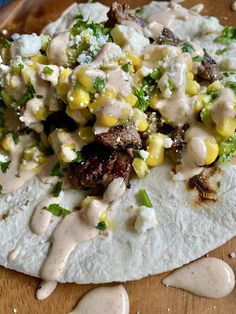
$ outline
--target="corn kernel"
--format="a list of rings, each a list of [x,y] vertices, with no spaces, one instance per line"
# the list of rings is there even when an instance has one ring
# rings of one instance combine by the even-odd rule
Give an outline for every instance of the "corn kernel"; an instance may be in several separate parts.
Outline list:
[[[92,117],[92,115],[88,109],[89,108],[86,108],[78,110],[72,110],[68,105],[66,108],[66,114],[72,118],[73,120],[77,122],[81,125],[85,125]]]
[[[154,95],[154,97],[153,95],[149,102],[149,107],[153,109],[158,109],[156,107],[157,103],[160,99],[158,95]]]
[[[143,112],[136,108],[133,109],[133,114],[131,118],[135,125],[138,130],[138,131],[143,132],[147,129],[148,125],[147,121],[146,116]]]
[[[104,103],[107,99],[107,97],[105,96],[100,96],[100,97],[96,99],[91,103],[88,106],[89,111],[94,114],[103,103],[104,105]]]
[[[136,70],[140,68],[141,66],[141,62],[142,64],[140,57],[135,54],[131,52],[127,52],[127,58],[128,60],[126,61],[130,61],[135,68]]]
[[[236,127],[236,119],[234,118],[229,117],[225,117],[224,119],[224,123],[220,126],[216,126],[216,129],[217,133],[224,137],[229,137],[233,135],[235,131]]]
[[[36,55],[32,57],[31,58],[32,61],[40,64],[48,64],[48,60],[47,56],[46,56],[39,54],[37,55]]]
[[[106,89],[105,93],[105,97],[106,96],[110,98],[116,98],[116,91],[115,93],[114,89]]]
[[[90,76],[86,74],[86,72],[88,68],[87,67],[83,67],[81,68],[80,68],[76,74],[77,81],[82,85],[84,86],[87,91],[92,92],[93,92],[93,78]]]
[[[152,167],[156,166],[160,166],[164,161],[164,135],[160,133],[154,133],[150,135],[147,140],[147,150],[149,154],[147,159],[146,162],[148,166],[152,166]]]
[[[141,118],[139,125],[138,126],[138,130],[139,132],[143,132],[147,130],[148,126],[147,120],[144,118],[142,120]]]
[[[38,111],[34,113],[35,118],[39,121],[43,121],[46,120],[46,119],[48,115],[48,111],[46,107],[42,106],[42,107],[38,109],[40,110],[36,110]]]
[[[216,81],[214,82],[207,87],[207,91],[208,93],[217,91],[221,89],[222,88],[222,84],[218,81]]]
[[[88,196],[82,200],[80,204],[81,209],[82,207],[86,207],[86,206],[90,205],[90,203],[94,200],[98,200],[102,198],[95,196]]]
[[[77,88],[69,94],[68,98],[68,102],[71,109],[82,109],[87,107],[89,103],[90,99],[90,97],[89,93],[84,90],[80,88]]]
[[[58,83],[56,87],[57,92],[59,95],[63,95],[63,96],[67,95],[67,94],[69,90],[69,75],[71,74],[72,70],[68,68],[66,69],[64,69],[61,71]]]
[[[97,117],[98,120],[101,125],[107,127],[112,127],[116,125],[118,121],[118,118],[113,116],[107,115],[101,115]]]
[[[135,171],[135,172],[140,179],[145,177],[148,174],[149,170],[147,165],[145,161],[140,158],[134,158],[134,159],[132,163],[133,168]]]
[[[203,107],[205,104],[209,103],[211,99],[210,95],[204,94],[202,94],[198,96],[197,99],[194,104],[195,110],[195,112],[199,112]]]
[[[76,159],[77,155],[75,149],[76,151],[76,145],[73,143],[69,144],[63,144],[61,147],[61,151],[59,157],[59,159],[63,162],[68,163]]]
[[[13,100],[11,96],[9,95],[8,94],[5,90],[2,90],[0,94],[1,97],[4,103],[7,107],[11,107],[11,105],[13,102]]]
[[[205,160],[205,164],[208,165],[212,163],[216,160],[217,157],[219,152],[219,148],[217,143],[214,143],[207,139],[204,142],[207,149],[207,152]]]
[[[187,80],[186,84],[186,88],[185,90],[186,94],[191,95],[189,96],[194,96],[198,94],[200,90],[200,85],[195,81],[191,80]]]
[[[186,76],[186,79],[189,80],[193,80],[194,78],[194,76],[192,72],[188,72]]]
[[[125,101],[131,104],[133,108],[134,105],[135,106],[138,100],[138,98],[132,93],[131,93],[125,97]]]
[[[93,142],[95,138],[94,135],[93,131],[91,127],[81,127],[79,130],[79,136],[81,139],[87,143],[89,143]]]
[[[15,144],[14,145],[14,141],[10,133],[8,134],[7,134],[5,138],[2,140],[1,145],[6,151],[10,151],[11,149],[12,148],[13,148]]]

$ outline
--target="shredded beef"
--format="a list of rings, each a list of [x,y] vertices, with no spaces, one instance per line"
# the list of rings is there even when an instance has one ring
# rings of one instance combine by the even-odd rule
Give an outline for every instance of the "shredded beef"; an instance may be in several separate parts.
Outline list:
[[[92,143],[84,147],[82,151],[82,154],[84,158],[84,161],[80,163],[71,163],[69,169],[69,180],[73,188],[77,189],[84,188],[96,188],[100,186],[105,188],[112,180],[118,177],[123,177],[127,182],[129,178],[131,171],[131,165],[132,159],[127,154],[120,152],[111,151],[105,147],[97,144]]]
[[[189,126],[187,125],[182,126],[184,127],[176,127],[170,135],[173,141],[171,148],[167,149],[166,151],[169,157],[177,164],[179,164],[181,160],[181,154],[183,149],[185,148],[186,144],[184,140],[184,135]]]
[[[176,37],[172,31],[166,28],[164,28],[160,36],[157,40],[157,44],[162,45],[166,44],[169,45],[174,46],[178,46],[181,42],[181,41],[177,36]]]
[[[205,51],[204,52],[204,58],[200,66],[199,66],[197,75],[198,79],[206,81],[213,82],[222,78],[222,76],[220,72],[216,61]]]
[[[113,150],[119,151],[124,150],[131,148],[136,149],[140,149],[142,145],[141,139],[139,134],[134,125],[130,123],[128,123],[128,124],[116,126],[111,128],[108,132],[97,135],[96,136],[96,141],[101,144]]]
[[[127,4],[122,5],[116,2],[114,2],[111,6],[111,7],[108,13],[107,12],[108,19],[105,24],[106,27],[110,27],[111,28],[115,26],[115,24],[122,24],[122,22],[127,21],[133,21],[135,22],[142,27],[144,27],[145,23],[143,19],[142,18],[137,16],[135,13],[131,12],[130,8],[131,7]]]

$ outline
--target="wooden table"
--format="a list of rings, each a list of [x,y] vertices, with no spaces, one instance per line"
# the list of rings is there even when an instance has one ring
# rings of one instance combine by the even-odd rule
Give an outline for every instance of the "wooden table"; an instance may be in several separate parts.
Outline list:
[[[236,313],[236,289],[228,296],[219,300],[201,298],[190,294],[179,289],[167,288],[161,284],[161,280],[166,274],[152,276],[138,281],[125,283],[124,285],[128,292],[130,299],[131,314],[135,314],[139,312],[143,314],[162,314],[166,313],[181,314],[231,314]],[[0,314],[8,314],[12,313],[25,314],[49,314],[53,313],[60,314],[69,312],[86,292],[97,286],[94,285],[59,284],[55,292],[47,299],[43,301],[37,301],[35,298],[35,290],[40,280],[12,271],[0,267]],[[74,1],[72,0],[17,0],[0,11],[0,29],[6,29],[19,32],[27,32],[38,31],[50,20],[55,19],[64,8]],[[206,0],[202,1],[205,5],[204,14],[218,16],[223,24],[236,25],[236,13],[230,11],[230,4],[231,0]],[[229,253],[236,251],[236,238],[235,238],[208,255],[224,259],[236,271],[236,258],[230,258]],[[183,4],[188,7],[200,2],[197,0],[188,0]],[[133,2],[136,6],[144,3],[145,1],[138,0]],[[113,1],[102,1],[108,4]]]

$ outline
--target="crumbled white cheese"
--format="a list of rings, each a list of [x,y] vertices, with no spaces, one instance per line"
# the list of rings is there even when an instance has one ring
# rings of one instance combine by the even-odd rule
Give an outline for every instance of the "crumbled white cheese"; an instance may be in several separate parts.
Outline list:
[[[8,33],[9,32],[5,29],[3,29],[2,32],[3,35],[7,35]]]
[[[11,38],[13,39],[11,40],[15,40],[14,41],[20,38],[20,34],[18,33],[13,33],[15,34],[12,34]]]
[[[200,30],[203,36],[204,35],[211,33],[219,32],[221,31],[223,27],[220,25],[219,20],[215,17],[205,17],[201,25]]]
[[[148,158],[149,154],[150,153],[144,150],[140,150],[139,153],[141,157],[142,157],[144,161]]]
[[[155,210],[154,208],[150,208],[145,206],[141,206],[138,210],[138,212],[137,217],[135,222],[135,226],[134,226],[137,233],[142,234],[140,233],[145,233],[146,231],[151,229],[155,227],[157,224],[157,222]]]
[[[184,177],[181,173],[177,173],[172,176],[172,177],[174,181],[184,181]]]
[[[26,34],[21,36],[13,42],[11,49],[11,53],[12,57],[17,57],[15,56],[19,55],[23,57],[30,57],[35,55],[39,53],[39,51],[41,48],[42,44],[41,37],[33,33],[33,34],[28,35]]]
[[[235,258],[236,256],[235,252],[232,252],[228,255],[232,258]]]
[[[204,4],[200,3],[196,5],[195,5],[189,9],[191,10],[189,11],[200,14],[204,9]]]
[[[140,72],[143,77],[145,77],[149,75],[152,71],[153,70],[143,65],[140,69]]]
[[[7,162],[9,161],[9,157],[10,156],[6,155],[0,153],[0,162],[4,162],[2,163]]]
[[[164,147],[165,148],[171,148],[172,144],[173,144],[173,140],[169,137],[165,137],[163,141]]]

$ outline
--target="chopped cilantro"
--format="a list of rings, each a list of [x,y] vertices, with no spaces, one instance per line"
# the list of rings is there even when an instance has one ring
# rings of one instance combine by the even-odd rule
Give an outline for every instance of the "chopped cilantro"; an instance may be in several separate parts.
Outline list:
[[[50,204],[48,207],[44,207],[43,209],[50,212],[55,216],[61,217],[65,217],[67,215],[71,213],[72,212],[68,210],[64,208],[63,208],[58,204]]]
[[[147,96],[146,96],[144,91],[142,87],[138,89],[139,88],[133,87],[134,94],[138,99],[138,109],[145,111],[147,109],[148,105]]]
[[[18,69],[21,71],[24,67],[24,65],[20,63],[19,65],[18,63]]]
[[[36,95],[36,98],[41,99],[44,97],[41,95]]]
[[[63,173],[65,170],[61,168],[61,166],[59,162],[53,167],[53,168],[50,173],[50,176],[55,176],[60,178],[63,177]]]
[[[0,185],[0,196],[2,193],[3,187],[4,186]]]
[[[129,62],[125,64],[121,67],[124,72],[128,73],[129,72],[129,68],[130,64]]]
[[[176,86],[172,78],[170,76],[168,79],[168,86],[171,91],[175,91],[176,90]]]
[[[223,72],[223,74],[225,77],[229,77],[230,75],[234,75],[236,73],[234,72]]]
[[[54,71],[53,69],[48,66],[45,66],[43,70],[43,73],[47,75],[51,75]]]
[[[106,35],[110,34],[111,29],[104,26],[104,23],[97,23],[91,22],[91,24],[88,20],[84,20],[84,18],[81,14],[77,19],[75,24],[73,25],[72,32],[75,33],[79,33],[87,29],[91,29],[93,31],[93,35],[97,37],[98,37],[101,35]]]
[[[192,58],[193,63],[194,62],[201,62],[205,59],[203,58],[205,57],[198,55]]]
[[[23,105],[29,100],[33,98],[35,95],[35,90],[33,85],[31,84],[27,86],[27,90],[26,91],[21,98],[17,101],[18,105],[22,106]]]
[[[230,88],[236,95],[236,82],[230,81],[229,81],[225,84],[226,85],[224,86]]]
[[[140,199],[140,201],[142,204],[143,205],[147,207],[152,208],[153,206],[151,202],[145,189],[142,189],[138,191],[138,195]]]
[[[168,45],[172,40],[169,38],[162,36],[160,36],[159,41],[158,39],[159,44],[164,45]]]
[[[225,26],[221,33],[221,35],[215,38],[214,42],[215,42],[227,45],[231,43],[232,41],[236,40],[236,27],[230,26]]]
[[[141,14],[143,12],[144,8],[145,7],[141,6],[137,8],[136,7],[135,13],[137,14]]]
[[[183,42],[181,45],[181,48],[182,52],[187,52],[189,53],[195,51],[195,50],[192,45],[191,43],[186,41],[187,42]]]
[[[62,182],[57,182],[55,186],[53,188],[51,192],[51,193],[54,197],[58,197],[62,189]]]
[[[13,132],[12,135],[13,140],[16,145],[19,143],[20,138],[19,137],[19,133],[17,132]]]
[[[84,161],[84,159],[82,155],[81,151],[78,151],[76,152],[77,156],[73,161],[73,162],[80,163],[83,161]]]
[[[217,55],[221,55],[225,53],[227,50],[228,52],[228,48],[222,48],[224,49],[219,49],[215,51],[216,56]]]
[[[53,155],[54,152],[53,151],[51,147],[48,147],[44,146],[42,142],[39,142],[38,145],[39,150],[46,156],[50,156]]]
[[[157,82],[161,77],[164,73],[165,71],[165,69],[161,66],[155,69],[150,73],[148,77],[145,78],[151,77],[149,78],[151,78]]]
[[[15,175],[15,177],[19,178],[20,177],[20,173],[18,171]]]
[[[93,83],[93,87],[95,91],[99,91],[105,88],[106,84],[105,80],[100,78],[101,77],[96,77]]]
[[[103,231],[107,229],[107,227],[105,221],[100,221],[96,227],[98,229]]]
[[[12,42],[7,39],[4,39],[0,44],[0,48],[10,48],[12,44]]]
[[[217,181],[217,186],[219,189],[221,185],[221,181]]]
[[[233,135],[233,136],[228,139],[225,140],[219,143],[219,155],[218,164],[223,164],[230,160],[234,154],[236,150],[236,134]]]
[[[8,161],[6,162],[0,162],[0,170],[3,172],[1,173],[6,173],[8,169],[11,162],[12,161]]]

